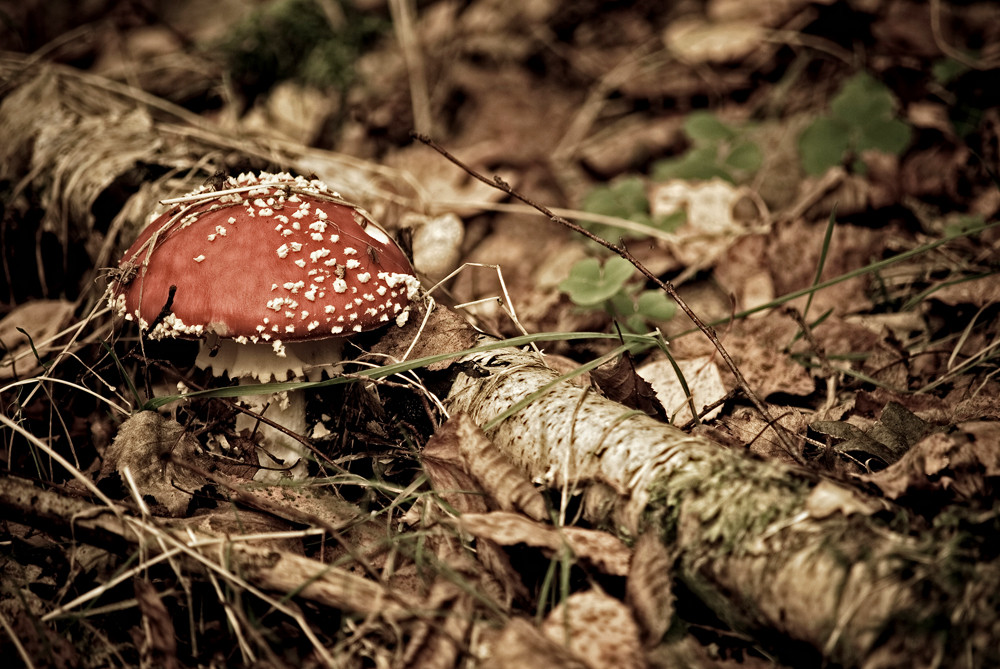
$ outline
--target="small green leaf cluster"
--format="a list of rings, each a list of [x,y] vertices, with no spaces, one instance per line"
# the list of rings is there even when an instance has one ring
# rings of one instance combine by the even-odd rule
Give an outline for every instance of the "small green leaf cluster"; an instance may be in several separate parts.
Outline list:
[[[647,332],[649,323],[668,320],[674,315],[677,306],[659,290],[642,290],[641,282],[631,281],[637,269],[629,262],[617,255],[607,259],[603,264],[596,258],[590,257],[579,261],[571,268],[570,275],[559,284],[560,290],[568,295],[574,304],[586,310],[603,309],[625,329],[634,333]]]
[[[668,232],[673,231],[685,222],[684,211],[667,216],[653,217],[650,213],[650,206],[644,181],[640,176],[629,176],[607,185],[601,185],[588,192],[580,205],[583,210],[590,213],[629,220]],[[623,235],[622,229],[611,225],[600,224],[592,221],[584,221],[585,227],[596,235],[613,242]],[[623,236],[638,237],[644,236],[633,232]]]
[[[334,0],[333,5],[339,5],[345,16],[344,29],[335,30],[325,14],[321,3],[316,0],[280,0],[268,4],[234,25],[228,36],[219,46],[229,75],[234,82],[252,95],[261,94],[282,80],[296,80],[320,87],[344,88],[354,80],[354,64],[364,49],[372,44],[388,28],[387,20],[356,10],[351,3]]]
[[[709,111],[697,111],[688,115],[683,127],[692,144],[691,148],[681,156],[662,160],[653,165],[652,176],[655,180],[686,179],[709,180],[713,178],[720,178],[734,184],[745,180],[759,169],[763,161],[763,154],[759,146],[748,137],[753,128],[748,125],[739,128],[725,124]]]
[[[854,159],[852,167],[858,173],[864,173],[864,164],[855,159],[860,152],[874,150],[898,156],[909,144],[913,135],[910,126],[896,118],[897,100],[889,89],[866,73],[862,72],[848,79],[831,102],[830,113],[817,118],[803,131],[798,140],[800,160],[805,171],[811,175],[820,175],[829,168]]]

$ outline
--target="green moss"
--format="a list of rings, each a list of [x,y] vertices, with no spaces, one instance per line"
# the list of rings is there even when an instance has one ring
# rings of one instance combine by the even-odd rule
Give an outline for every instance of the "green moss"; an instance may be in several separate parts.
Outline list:
[[[650,489],[651,500],[644,521],[658,524],[665,540],[672,541],[676,538],[682,510],[686,517],[696,517],[701,528],[702,543],[723,554],[737,553],[754,537],[764,533],[774,522],[790,518],[802,510],[805,498],[811,488],[809,481],[782,470],[768,471],[761,463],[720,452],[720,456],[690,461],[682,470],[653,484]]]

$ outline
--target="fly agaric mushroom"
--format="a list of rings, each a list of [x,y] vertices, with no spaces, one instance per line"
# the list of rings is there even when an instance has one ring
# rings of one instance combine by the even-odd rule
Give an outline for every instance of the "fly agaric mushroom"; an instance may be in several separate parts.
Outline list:
[[[244,382],[300,379],[340,360],[339,338],[394,323],[402,327],[420,285],[404,253],[364,210],[346,201],[318,180],[264,172],[230,177],[217,188],[206,187],[171,201],[173,208],[153,221],[140,235],[119,263],[120,275],[112,287],[110,304],[119,316],[137,321],[141,331],[151,339],[178,337],[204,339],[196,364]],[[292,392],[273,400],[265,416],[297,433],[305,433],[305,401],[302,393]],[[292,465],[306,453],[303,445],[282,432],[261,425],[267,449],[278,465],[291,459]],[[307,468],[300,462],[292,474],[301,475]]]

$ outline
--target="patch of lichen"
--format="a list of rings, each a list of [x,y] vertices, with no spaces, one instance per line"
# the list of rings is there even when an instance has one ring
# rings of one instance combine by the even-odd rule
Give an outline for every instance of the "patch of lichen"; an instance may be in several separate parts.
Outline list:
[[[721,450],[716,454],[704,453],[691,458],[683,467],[660,478],[650,488],[650,500],[644,520],[644,525],[655,524],[665,540],[673,542],[678,536],[680,522],[697,521],[701,538],[699,543],[722,554],[737,553],[776,523],[791,518],[803,509],[811,484],[806,478],[784,467],[749,460]]]
[[[338,3],[342,12],[342,24],[335,27],[315,0],[280,0],[268,4],[234,26],[227,37],[218,46],[230,78],[250,102],[280,81],[293,80],[323,88],[343,90],[356,79],[354,65],[360,54],[373,45],[389,26],[388,19],[375,14],[360,12],[350,3]]]

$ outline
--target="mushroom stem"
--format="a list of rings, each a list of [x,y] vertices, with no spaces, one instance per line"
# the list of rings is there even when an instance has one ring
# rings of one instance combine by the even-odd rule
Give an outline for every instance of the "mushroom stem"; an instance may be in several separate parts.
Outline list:
[[[339,371],[343,343],[341,339],[332,338],[318,341],[290,342],[279,346],[284,355],[276,356],[274,344],[239,343],[228,339],[221,339],[214,355],[209,345],[202,345],[196,360],[196,367],[212,370],[213,375],[220,376],[225,373],[231,378],[236,378],[241,386],[282,381],[321,381],[324,372],[332,376]],[[247,414],[239,414],[236,423],[237,431],[256,428],[262,442],[261,469],[254,478],[259,481],[273,482],[284,477],[303,479],[308,472],[307,460],[311,457],[310,450],[298,440],[282,431],[260,422]],[[277,393],[239,396],[238,401],[292,432],[303,436],[309,433],[306,417],[306,397],[304,391],[288,390]]]
[[[253,478],[258,481],[272,483],[287,477],[297,480],[304,479],[308,473],[307,461],[311,456],[307,447],[292,436],[245,413],[237,415],[235,427],[238,433],[245,430],[260,436],[261,448],[257,451],[261,468]],[[290,390],[266,395],[255,395],[241,396],[237,399],[244,405],[293,433],[305,436],[308,431],[305,395],[303,391]],[[247,377],[240,377],[240,385],[252,384],[257,382]]]

